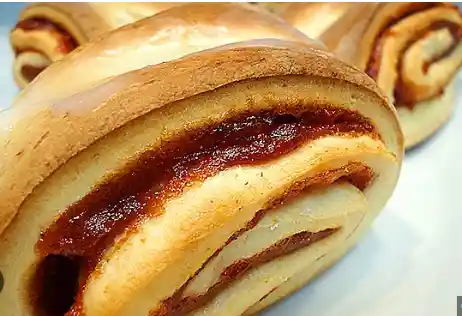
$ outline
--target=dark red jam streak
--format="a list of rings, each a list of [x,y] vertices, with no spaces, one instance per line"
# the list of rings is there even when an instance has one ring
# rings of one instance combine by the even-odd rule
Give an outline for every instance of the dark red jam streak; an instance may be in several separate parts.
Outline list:
[[[56,38],[59,44],[56,51],[63,54],[67,54],[74,50],[78,45],[77,41],[62,27],[44,18],[30,18],[18,22],[14,28],[21,29],[27,31],[43,30],[49,32]],[[24,65],[21,70],[23,76],[26,80],[31,81],[40,73],[46,68],[31,66],[33,65]],[[35,49],[28,49],[27,51],[38,51]],[[42,52],[38,52],[44,55],[46,55]]]
[[[377,37],[373,45],[373,49],[365,72],[373,79],[377,79],[380,68],[383,46],[388,36],[394,35],[389,29],[399,22],[416,13],[438,6],[449,5],[440,3],[410,3],[404,14],[398,14],[387,23]],[[407,43],[401,50],[401,56],[398,60],[397,70],[398,74],[402,74],[402,54],[418,41],[426,36],[430,32],[446,28],[449,30],[453,37],[453,44],[444,52],[434,57],[422,65],[424,72],[427,72],[429,67],[433,64],[449,56],[456,48],[462,37],[462,28],[458,25],[454,23],[446,21],[439,21],[421,31],[415,34],[414,38]],[[394,90],[395,105],[400,106],[404,106],[412,109],[416,103],[430,99],[420,97],[409,90],[399,75]],[[433,98],[445,92],[443,86],[438,94],[430,97]],[[455,11],[458,8],[454,7]]]
[[[140,155],[136,161],[126,166],[125,171],[114,175],[108,180],[95,188],[79,201],[72,205],[51,225],[42,234],[36,246],[37,251],[44,260],[41,264],[47,264],[47,256],[65,257],[78,262],[79,280],[74,286],[79,292],[83,290],[87,277],[95,268],[105,250],[112,245],[117,237],[127,230],[136,230],[138,223],[162,213],[162,205],[167,200],[180,194],[184,188],[194,182],[203,180],[233,166],[260,164],[288,153],[306,142],[325,135],[340,134],[368,134],[377,137],[373,126],[358,114],[347,110],[325,108],[293,115],[264,112],[239,116],[204,129],[189,132],[179,139],[166,142],[161,149],[148,151]],[[44,310],[48,301],[67,300],[54,295],[52,287],[47,285],[38,275],[32,281],[31,298],[39,310]],[[64,313],[53,313],[48,309],[47,316],[60,315]],[[76,312],[77,305],[69,315],[81,315]],[[73,299],[76,292],[70,292]],[[64,295],[64,291],[57,294]]]

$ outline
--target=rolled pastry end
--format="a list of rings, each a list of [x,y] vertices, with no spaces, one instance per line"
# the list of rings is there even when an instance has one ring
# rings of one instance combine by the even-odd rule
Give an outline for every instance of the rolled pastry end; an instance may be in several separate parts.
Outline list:
[[[79,44],[75,37],[68,32],[65,27],[59,25],[45,18],[33,18],[31,17],[18,22],[10,35],[11,42],[16,55],[14,63],[14,76],[18,85],[23,88],[48,66],[53,62],[59,60],[76,48]]]
[[[427,138],[442,126],[449,117],[453,105],[451,88],[451,83],[462,64],[462,18],[457,7],[448,4],[436,3],[409,3],[389,5],[378,11],[377,15],[369,27],[369,33],[364,37],[369,40],[375,34],[372,41],[371,53],[365,69],[368,74],[377,81],[379,85],[394,102],[400,114],[407,148],[414,146]]]
[[[23,150],[23,164],[35,172],[40,168],[56,168],[37,185],[20,207],[13,221],[0,237],[0,267],[5,279],[0,305],[6,307],[6,315],[26,314],[87,316],[132,315],[170,316],[177,315],[241,315],[273,293],[282,296],[302,284],[292,282],[301,273],[319,271],[336,261],[370,225],[392,192],[397,180],[402,156],[402,137],[395,112],[370,78],[328,54],[300,43],[271,40],[271,45],[248,42],[206,51],[122,75],[64,100],[54,102],[53,108],[34,107],[28,127],[8,150]],[[82,107],[78,113],[65,111],[74,100]],[[34,145],[37,128],[45,137]],[[104,101],[98,92],[106,92]],[[303,283],[311,278],[303,275]]]

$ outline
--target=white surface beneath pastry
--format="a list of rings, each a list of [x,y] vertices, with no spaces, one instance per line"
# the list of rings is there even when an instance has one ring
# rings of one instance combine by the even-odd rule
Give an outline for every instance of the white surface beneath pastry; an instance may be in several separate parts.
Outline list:
[[[394,195],[370,231],[356,248],[330,270],[304,288],[264,313],[265,316],[311,316],[411,316],[456,315],[456,295],[462,296],[462,192],[460,184],[462,176],[462,99],[462,75],[458,78],[456,91],[460,91],[456,102],[454,115],[445,127],[428,141],[407,153],[399,183]],[[8,41],[9,29],[14,25],[20,4],[0,4],[0,108],[8,107],[18,90],[12,78],[12,54]]]

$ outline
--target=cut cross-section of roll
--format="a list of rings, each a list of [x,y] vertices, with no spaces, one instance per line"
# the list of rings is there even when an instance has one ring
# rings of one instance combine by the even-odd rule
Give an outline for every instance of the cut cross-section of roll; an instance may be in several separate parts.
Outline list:
[[[0,270],[4,277],[4,287],[0,297],[1,315],[240,315],[267,305],[264,298],[279,299],[307,282],[310,275],[328,267],[362,235],[392,193],[399,173],[402,156],[402,137],[395,112],[371,78],[326,53],[302,43],[273,40],[238,43],[186,56],[180,59],[125,73],[63,99],[39,106],[24,103],[1,115],[1,126],[10,126],[2,135],[6,151],[2,161],[0,210],[17,214],[0,237]],[[40,81],[52,80],[51,72],[45,71]]]
[[[10,34],[11,44],[16,54],[14,65],[14,75],[18,85],[23,88],[30,82],[42,71],[53,62],[59,60],[83,43],[96,38],[101,34],[165,10],[180,3],[65,3],[49,3],[28,4],[21,13],[18,22]]]
[[[439,129],[451,115],[454,102],[454,78],[462,64],[462,17],[456,5],[442,3],[388,3],[384,4],[363,4],[351,5],[340,18],[318,37],[339,57],[363,70],[374,79],[397,108],[402,126],[405,140],[405,146],[409,148],[425,140]],[[297,23],[293,25],[303,31],[303,24]],[[306,29],[306,34],[310,35],[310,30]]]

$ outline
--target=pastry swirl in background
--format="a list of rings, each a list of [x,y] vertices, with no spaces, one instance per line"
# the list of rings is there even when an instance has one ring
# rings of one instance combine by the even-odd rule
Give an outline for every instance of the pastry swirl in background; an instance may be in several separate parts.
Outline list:
[[[73,54],[64,60],[57,62],[57,66],[48,67],[49,78],[45,81],[39,81],[27,87],[14,102],[13,107],[23,103],[39,104],[62,98],[72,94],[77,91],[86,89],[99,82],[128,71],[163,62],[206,49],[218,46],[246,40],[266,38],[284,39],[292,41],[307,42],[320,48],[326,47],[319,42],[308,38],[302,33],[268,12],[257,9],[247,4],[216,3],[212,4],[191,3],[177,6],[159,13],[155,16],[139,23],[130,24],[120,28],[109,36],[103,36],[95,39],[86,45],[85,51]],[[63,78],[72,78],[63,85]]]
[[[14,70],[14,77],[19,87],[23,88],[41,72],[53,62],[59,60],[82,44],[97,37],[106,32],[155,14],[178,4],[171,3],[55,3],[47,3],[28,4],[20,14],[18,22],[10,35],[11,44],[15,53]]]
[[[335,8],[330,4],[318,4],[316,10],[310,4],[305,4],[307,13],[303,9],[303,4],[293,4],[278,11],[285,20],[308,35],[322,40],[332,52],[344,60],[355,65],[373,78],[397,108],[402,126],[407,148],[418,144],[436,132],[450,117],[454,102],[454,85],[453,80],[462,65],[462,17],[457,7],[451,4],[439,3],[363,3],[361,4],[346,4],[340,8]],[[332,22],[330,27],[319,29],[313,21],[318,21],[324,17]],[[338,16],[341,8],[344,13]]]
[[[109,33],[81,47],[48,68],[22,92],[12,107],[0,115],[0,143],[6,150],[0,164],[0,215],[3,232],[0,236],[0,268],[5,284],[0,296],[1,315],[67,315],[71,316],[138,315],[234,315],[253,314],[289,294],[337,261],[363,235],[391,195],[399,174],[404,146],[396,112],[371,78],[326,52],[317,44],[268,14],[237,4],[193,4],[175,8]],[[250,18],[239,21],[236,16]]]

